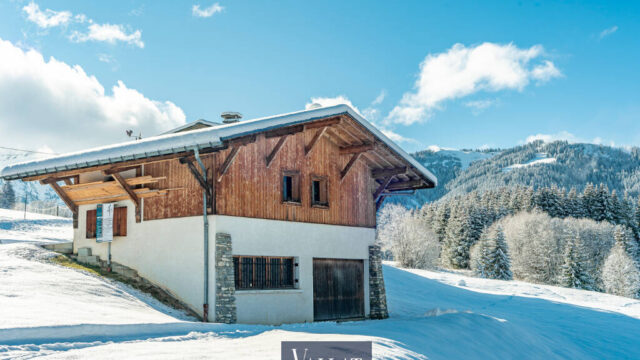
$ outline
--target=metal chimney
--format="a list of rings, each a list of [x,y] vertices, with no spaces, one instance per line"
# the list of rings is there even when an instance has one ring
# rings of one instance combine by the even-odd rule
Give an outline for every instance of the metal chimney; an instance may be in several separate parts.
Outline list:
[[[225,124],[229,124],[239,122],[242,117],[242,114],[237,112],[223,112],[221,115],[223,123]]]

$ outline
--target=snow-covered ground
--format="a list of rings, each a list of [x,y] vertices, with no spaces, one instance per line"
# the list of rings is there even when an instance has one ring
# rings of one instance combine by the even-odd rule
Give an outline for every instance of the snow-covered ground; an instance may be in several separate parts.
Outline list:
[[[14,210],[0,209],[0,244],[4,244],[17,242],[56,243],[70,241],[73,236],[72,219],[32,213],[26,213]]]
[[[557,160],[556,158],[550,157],[545,153],[537,153],[534,158],[522,164],[514,164],[504,168],[502,172],[508,172],[514,169],[532,166],[546,164],[551,164],[556,162]]]
[[[373,340],[376,359],[433,359],[576,358],[585,359],[640,358],[640,301],[603,294],[520,282],[477,279],[456,273],[398,269],[386,263],[384,270],[391,318],[384,320],[337,323],[329,322],[275,326],[205,324],[191,321],[183,315],[128,287],[82,272],[44,262],[52,254],[32,244],[15,243],[0,245],[0,358],[30,358],[39,356],[70,359],[87,358],[173,358],[278,359],[282,340]],[[36,239],[45,237],[34,229]]]

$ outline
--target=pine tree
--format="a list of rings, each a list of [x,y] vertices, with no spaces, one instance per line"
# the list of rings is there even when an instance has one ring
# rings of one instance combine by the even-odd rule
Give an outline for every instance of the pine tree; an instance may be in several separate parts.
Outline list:
[[[489,274],[491,278],[503,280],[512,280],[512,275],[510,261],[508,254],[507,246],[504,234],[502,229],[499,225],[493,232],[493,248],[490,249],[491,253],[489,257]]]
[[[596,189],[592,183],[588,183],[585,188],[582,195],[582,200],[584,212],[585,217],[593,219],[596,217],[595,212],[597,200],[597,193]]]
[[[444,266],[460,269],[468,268],[469,264],[469,248],[473,244],[469,242],[470,234],[473,229],[469,212],[459,204],[456,208],[451,210],[451,214],[447,225],[442,252],[442,262]]]
[[[575,238],[568,241],[565,247],[564,258],[564,262],[561,273],[561,284],[566,287],[588,290],[593,290],[593,281],[583,266],[582,243],[579,234],[576,234]]]
[[[16,199],[15,193],[12,185],[10,181],[5,181],[2,187],[2,191],[0,194],[0,208],[13,209],[14,205],[15,205]]]
[[[475,273],[478,277],[485,278],[490,278],[491,247],[489,235],[486,229],[485,229],[482,234],[480,239],[477,245],[478,246],[477,255],[475,262],[472,267]]]
[[[617,226],[614,233],[614,237],[615,243],[625,250],[626,253],[630,256],[632,260],[637,261],[640,254],[638,248],[637,241],[630,236],[629,232],[626,228],[622,226]]]
[[[433,229],[437,236],[439,241],[442,243],[445,237],[447,226],[448,221],[450,216],[450,207],[447,202],[443,203],[440,203],[437,208],[434,223]]]
[[[581,218],[585,216],[583,207],[579,196],[575,188],[571,188],[567,196],[565,204],[565,212],[568,216],[576,218]]]

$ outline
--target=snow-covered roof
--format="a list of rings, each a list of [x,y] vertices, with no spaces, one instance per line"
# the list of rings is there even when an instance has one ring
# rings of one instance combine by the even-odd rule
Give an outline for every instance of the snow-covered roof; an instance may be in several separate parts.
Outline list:
[[[196,129],[206,127],[213,127],[222,125],[222,123],[214,122],[203,119],[198,119],[198,120],[188,123],[185,124],[170,130],[162,133],[161,135],[168,134],[176,133],[188,130],[193,127],[196,127]]]
[[[424,178],[436,185],[438,180],[433,174],[354,110],[347,105],[341,104],[336,106],[325,107],[249,120],[186,132],[181,132],[157,136],[135,141],[105,146],[43,159],[19,163],[5,167],[0,173],[0,178],[10,180],[102,165],[190,151],[194,149],[223,147],[225,140],[283,127],[307,122],[328,117],[347,114],[410,164]]]

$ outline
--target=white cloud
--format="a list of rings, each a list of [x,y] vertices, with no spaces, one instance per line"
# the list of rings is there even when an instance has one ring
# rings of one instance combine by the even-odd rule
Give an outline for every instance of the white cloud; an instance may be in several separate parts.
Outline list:
[[[577,142],[581,142],[581,140],[573,134],[567,131],[562,131],[552,134],[542,134],[542,133],[531,135],[526,138],[525,143],[528,143],[540,140],[544,142],[551,142],[560,140],[564,140],[573,143]]]
[[[404,94],[400,102],[387,116],[386,122],[408,125],[426,120],[431,114],[433,110],[437,109],[447,100],[461,98],[481,91],[492,92],[503,90],[514,90],[521,91],[533,79],[540,81],[546,81],[561,74],[550,60],[537,66],[530,63],[544,55],[543,46],[536,45],[529,48],[521,49],[512,44],[503,45],[491,43],[484,43],[476,46],[468,47],[458,43],[444,53],[434,54],[429,54],[421,64],[418,78],[414,86],[415,90]]]
[[[27,18],[42,28],[47,28],[59,26],[68,24],[71,20],[72,16],[72,13],[68,11],[54,11],[50,9],[40,10],[39,5],[35,4],[34,2],[30,2],[28,5],[24,6],[22,10],[27,14]]]
[[[222,12],[225,8],[218,3],[215,3],[210,6],[206,8],[201,9],[199,5],[193,5],[192,8],[192,15],[196,17],[198,17],[207,18],[213,16],[214,14]]]
[[[618,26],[612,26],[612,27],[605,29],[599,33],[599,39],[602,39],[614,33],[618,30]]]
[[[360,113],[360,111],[346,96],[341,95],[334,97],[314,97],[310,99],[312,100],[305,105],[305,109],[308,110],[313,108],[316,104],[322,107],[326,107],[333,106],[341,104],[345,104],[353,108],[356,112]]]
[[[566,141],[570,143],[588,143],[595,144],[599,145],[605,143],[601,137],[596,137],[590,140],[579,137],[565,130],[556,133],[550,134],[543,134],[541,133],[528,136],[524,142],[524,143],[528,143],[536,141],[541,140],[546,143],[557,141]],[[611,146],[615,146],[613,142],[610,142]]]
[[[480,100],[475,100],[464,103],[464,106],[471,108],[474,115],[478,115],[479,114],[486,109],[494,105],[497,101],[498,100],[490,99],[482,99]]]
[[[541,82],[545,82],[550,80],[553,78],[562,76],[562,74],[555,66],[551,61],[545,60],[543,64],[535,66],[531,72],[531,76],[535,79]]]
[[[98,60],[105,63],[111,63],[115,60],[114,57],[108,54],[98,54]]]
[[[113,44],[120,41],[136,46],[140,48],[144,48],[144,43],[141,39],[141,31],[137,30],[128,34],[122,25],[112,24],[92,24],[88,28],[89,32],[85,34],[75,31],[70,37],[71,41],[81,42],[92,41],[107,42]]]
[[[58,153],[126,140],[125,129],[132,129],[136,132],[141,131],[143,136],[154,135],[185,123],[185,113],[171,101],[158,101],[147,98],[137,90],[128,88],[121,80],[108,93],[100,82],[93,76],[89,75],[78,65],[71,66],[53,58],[45,60],[40,52],[33,50],[25,51],[7,41],[0,39],[0,120],[0,143],[10,146],[36,149],[46,145]]]
[[[381,104],[384,100],[386,96],[386,92],[385,90],[381,90],[381,91],[377,97],[372,101],[371,105],[377,105]]]
[[[69,39],[76,42],[96,41],[103,42],[107,42],[113,44],[117,42],[123,42],[134,45],[140,48],[144,48],[144,43],[141,39],[141,31],[137,30],[128,33],[123,25],[113,24],[97,24],[91,19],[84,14],[73,14],[69,11],[55,11],[48,9],[41,11],[38,5],[32,1],[28,5],[23,7],[23,11],[27,13],[29,20],[35,23],[42,28],[48,28],[72,23],[89,24],[86,34],[76,30],[71,33]]]

